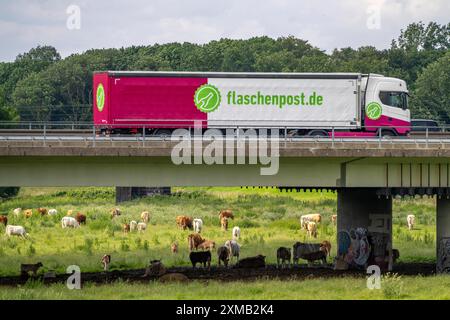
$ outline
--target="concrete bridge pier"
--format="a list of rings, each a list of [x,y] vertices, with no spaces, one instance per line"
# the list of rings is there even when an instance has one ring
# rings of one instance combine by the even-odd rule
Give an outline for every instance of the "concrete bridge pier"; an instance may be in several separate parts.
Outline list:
[[[392,270],[392,196],[378,196],[375,189],[371,188],[342,188],[338,189],[337,208],[337,226],[338,260],[345,262],[339,265],[348,265],[363,268],[375,264],[380,266],[381,270]]]
[[[450,273],[450,199],[442,197],[441,198],[437,197],[436,235],[436,239],[437,261],[436,268],[438,273]]]

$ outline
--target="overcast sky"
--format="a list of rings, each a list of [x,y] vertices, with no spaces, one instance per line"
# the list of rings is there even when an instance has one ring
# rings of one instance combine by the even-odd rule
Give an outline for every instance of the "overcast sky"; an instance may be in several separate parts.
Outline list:
[[[92,48],[104,48],[186,41],[197,43],[202,43],[221,38],[245,39],[250,37],[266,35],[272,37],[286,36],[290,35],[307,40],[313,45],[325,50],[350,46],[355,48],[365,45],[374,45],[379,48],[385,48],[389,46],[392,39],[399,35],[400,29],[404,28],[410,23],[422,20],[426,23],[433,21],[443,24],[450,22],[450,0],[444,0],[253,0],[59,0],[0,0],[0,61],[11,61],[20,53],[25,52],[39,44],[55,46],[63,57]],[[71,29],[67,28],[67,21],[71,22],[70,26],[77,27],[75,15],[68,14],[67,9],[71,4],[80,7],[80,29]]]

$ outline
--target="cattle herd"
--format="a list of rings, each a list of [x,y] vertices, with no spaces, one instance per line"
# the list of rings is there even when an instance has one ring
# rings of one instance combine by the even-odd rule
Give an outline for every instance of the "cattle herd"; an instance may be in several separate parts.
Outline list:
[[[215,248],[219,267],[223,264],[227,268],[235,260],[235,266],[241,268],[256,268],[265,266],[265,255],[260,255],[239,259],[241,246],[238,242],[241,236],[241,230],[239,226],[233,226],[231,234],[231,239],[216,248],[216,242],[212,240],[203,238],[201,234],[203,227],[202,219],[181,215],[176,217],[176,224],[178,228],[184,230],[189,229],[195,232],[187,236],[189,258],[193,268],[198,264],[209,269],[211,265],[212,253]],[[327,256],[331,256],[331,243],[325,240],[319,243],[307,243],[295,242],[292,248],[280,247],[276,250],[277,268],[291,267],[291,260],[293,266],[298,265],[299,259],[305,259],[311,266],[315,261],[319,261],[323,264],[327,264]],[[318,238],[318,224],[322,222],[322,217],[319,213],[300,216],[300,227],[305,230],[309,238]],[[68,210],[66,214],[61,220],[61,228],[77,228],[87,223],[87,216],[79,212],[74,216],[73,210]],[[143,211],[140,216],[141,221],[132,220],[123,224],[123,232],[144,232],[151,217],[149,211]],[[28,234],[23,226],[8,224],[8,217],[0,214],[0,224],[4,224],[7,237],[16,236],[27,238]],[[220,211],[218,216],[222,230],[227,231],[229,219],[234,219],[233,211],[228,209]],[[30,218],[33,214],[33,210],[17,208],[12,211],[14,216],[22,215],[26,218]],[[59,212],[55,209],[37,208],[36,213],[41,216],[54,216]],[[111,255],[105,254],[101,260],[104,271],[107,271],[111,262]],[[34,265],[22,265],[21,272],[35,271],[43,264],[39,263]],[[414,228],[415,220],[415,215],[408,215],[406,220],[409,231]],[[120,208],[114,208],[109,212],[112,219],[122,214]],[[178,254],[179,248],[177,241],[170,244],[170,249],[173,254]],[[336,226],[337,216],[333,215],[331,219],[332,224]]]

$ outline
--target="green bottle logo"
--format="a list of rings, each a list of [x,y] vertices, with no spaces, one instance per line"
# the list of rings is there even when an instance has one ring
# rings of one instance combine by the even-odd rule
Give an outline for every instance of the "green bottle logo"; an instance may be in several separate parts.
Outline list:
[[[102,112],[103,108],[104,108],[105,96],[104,88],[102,84],[99,84],[97,88],[96,95],[96,101],[99,112]]]
[[[219,107],[221,100],[221,96],[219,90],[215,86],[208,84],[204,84],[197,89],[194,96],[194,103],[198,110],[206,113],[211,112],[215,110]]]
[[[377,120],[381,117],[382,113],[382,107],[379,103],[375,102],[372,102],[368,104],[366,108],[366,114],[369,119],[373,120]]]

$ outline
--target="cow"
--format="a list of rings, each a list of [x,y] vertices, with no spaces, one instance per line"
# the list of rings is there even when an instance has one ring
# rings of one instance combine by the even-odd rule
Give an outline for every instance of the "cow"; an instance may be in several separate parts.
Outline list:
[[[32,272],[34,276],[37,276],[37,273],[38,269],[42,267],[44,265],[40,262],[39,262],[35,264],[21,264],[21,268],[20,266],[21,272],[21,276],[24,277],[28,277],[30,271],[31,272]]]
[[[79,223],[76,219],[72,217],[66,217],[68,216],[64,217],[63,217],[61,221],[62,228],[66,228],[70,227],[73,228],[77,228],[79,227]]]
[[[415,220],[415,216],[411,214],[407,216],[407,222],[408,228],[409,230],[413,230],[414,228]]]
[[[149,222],[150,218],[150,213],[147,211],[143,211],[141,214],[141,218],[142,222],[147,223]]]
[[[22,211],[22,208],[16,208],[13,210],[13,214],[16,216],[19,216]]]
[[[195,234],[190,234],[188,237],[188,245],[189,251],[193,251],[191,250],[195,249],[197,250],[199,245],[203,242],[206,241],[197,233],[193,233]]]
[[[229,230],[228,229],[228,218],[226,217],[222,217],[221,220],[221,229],[225,231]]]
[[[81,225],[82,224],[86,224],[86,215],[82,214],[79,212],[78,212],[75,218],[77,222]]]
[[[210,240],[205,240],[197,246],[197,249],[206,250],[211,250],[215,248],[215,242]]]
[[[308,266],[312,266],[313,262],[317,260],[321,260],[322,262],[322,264],[326,264],[326,258],[327,254],[325,250],[318,250],[320,251],[311,252],[303,254],[301,258],[307,260],[308,262]]]
[[[170,282],[188,282],[189,280],[189,278],[185,275],[181,273],[166,273],[158,278],[159,281],[163,283]]]
[[[5,215],[0,215],[0,223],[3,223],[6,228],[8,221],[8,217]]]
[[[142,232],[146,230],[147,226],[147,224],[143,222],[139,222],[137,225],[137,230],[138,232]]]
[[[291,253],[291,248],[281,247],[277,249],[277,266],[278,268],[283,267],[285,267],[285,261],[289,262],[288,263],[288,267],[290,267]]]
[[[178,243],[175,242],[171,244],[171,251],[173,254],[178,253]]]
[[[307,221],[306,224],[307,235],[310,237],[318,238],[317,237],[317,226],[316,222],[311,221]]]
[[[302,215],[300,218],[301,229],[306,229],[306,222],[311,221],[311,222],[320,223],[322,218],[320,214],[309,214],[307,215]]]
[[[121,210],[118,208],[113,208],[110,213],[111,214],[111,218],[115,218],[116,216],[120,216],[121,214]]]
[[[218,264],[220,267],[222,261],[225,267],[228,267],[229,257],[229,252],[227,247],[223,246],[222,246],[217,249],[218,260]]]
[[[40,215],[43,216],[47,215],[47,209],[45,208],[38,208],[37,210]]]
[[[190,252],[189,257],[193,267],[194,269],[197,263],[203,263],[203,265],[205,268],[207,264],[208,268],[208,270],[210,269],[211,261],[211,252],[209,251],[200,251],[196,252]]]
[[[125,224],[122,225],[123,232],[126,233],[130,232],[130,224],[125,223]]]
[[[224,245],[228,250],[229,256],[229,258],[230,262],[232,258],[235,257],[236,257],[238,263],[239,261],[240,248],[241,246],[234,240],[227,240]]]
[[[337,224],[337,215],[332,215],[331,218],[332,223],[335,227]]]
[[[176,218],[176,222],[177,226],[183,230],[190,229],[188,230],[192,230],[193,226],[192,227],[193,219],[190,217],[186,216],[182,215],[184,216],[177,216]]]
[[[160,276],[164,275],[167,271],[164,265],[161,261],[162,260],[152,260],[149,265],[146,269],[145,274],[141,277],[154,276]]]
[[[304,243],[296,242],[293,246],[293,261],[294,265],[298,265],[298,261],[301,257],[303,260],[303,256],[308,253],[320,251],[322,247],[322,243]]]
[[[203,223],[202,219],[194,219],[193,222],[193,228],[195,233],[201,233],[202,228],[203,224]]]
[[[397,261],[400,256],[399,250],[397,249],[392,249],[392,257],[394,264]]]
[[[104,271],[108,271],[109,270],[109,266],[111,262],[111,255],[107,254],[106,254],[102,257],[101,262],[103,266]]]
[[[261,268],[265,267],[265,256],[261,255],[257,255],[259,256],[244,258],[239,261],[238,262],[236,266],[238,268]]]
[[[31,217],[33,213],[32,209],[28,209],[24,210],[24,215],[26,218],[30,218]]]
[[[234,226],[236,227],[233,227],[232,232],[232,239],[234,240],[238,240],[240,237],[240,228],[238,226]]]
[[[229,209],[225,209],[227,210],[221,210],[219,213],[219,220],[222,220],[223,217],[234,219],[234,216],[231,210]]]
[[[23,238],[25,238],[29,235],[28,234],[23,226],[6,225],[5,233],[7,236],[11,236],[14,235],[19,236]]]
[[[329,241],[325,240],[323,242],[322,240],[321,246],[321,250],[325,251],[326,252],[328,256],[331,256],[331,243]]]
[[[55,209],[51,209],[48,211],[48,215],[52,216],[57,215],[58,211]]]
[[[129,224],[130,226],[130,232],[133,232],[137,230],[137,222],[133,220],[132,221],[131,220]]]

